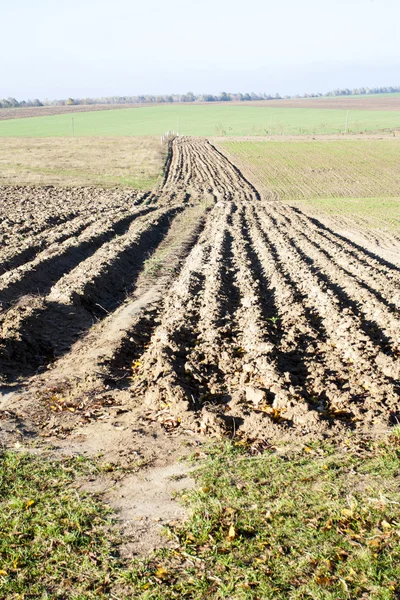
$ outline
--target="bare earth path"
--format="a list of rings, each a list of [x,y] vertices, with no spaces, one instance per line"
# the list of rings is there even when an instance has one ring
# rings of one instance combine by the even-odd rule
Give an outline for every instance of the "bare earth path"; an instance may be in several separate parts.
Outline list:
[[[158,193],[144,194],[76,190],[68,193],[52,188],[43,191],[6,188],[0,192],[4,211],[0,231],[4,241],[0,256],[0,314],[1,440],[30,436],[57,440],[63,450],[99,453],[130,466],[151,462],[156,469],[170,464],[184,439],[194,439],[200,434],[238,436],[253,441],[340,434],[348,428],[370,433],[399,420],[400,274],[399,267],[287,204],[265,201],[235,167],[207,141],[182,138],[174,140],[164,184]]]

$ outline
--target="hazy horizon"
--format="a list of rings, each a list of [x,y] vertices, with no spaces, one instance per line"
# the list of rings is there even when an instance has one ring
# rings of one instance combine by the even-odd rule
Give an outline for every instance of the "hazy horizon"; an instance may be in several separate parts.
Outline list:
[[[269,1],[250,0],[245,4],[236,0],[205,1],[199,6],[178,0],[163,3],[157,0],[147,5],[120,0],[109,3],[104,0],[80,2],[73,0],[63,5],[44,0],[33,3],[23,0],[17,5],[3,6],[2,23],[3,47],[11,50],[0,58],[0,97],[53,99],[146,94],[243,92],[297,94],[325,92],[337,88],[373,87],[399,85],[400,53],[397,40],[397,23],[400,16],[400,5],[393,0],[353,0],[350,7],[346,1],[306,0],[300,5],[292,0],[283,0],[278,5]]]

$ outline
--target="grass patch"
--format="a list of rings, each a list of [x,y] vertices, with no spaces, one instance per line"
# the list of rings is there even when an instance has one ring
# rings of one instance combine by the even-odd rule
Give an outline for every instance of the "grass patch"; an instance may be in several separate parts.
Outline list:
[[[0,454],[0,598],[20,599],[47,598],[77,599],[106,598],[109,586],[111,569],[116,564],[112,552],[111,527],[106,506],[93,496],[79,494],[73,484],[77,476],[89,472],[89,465],[77,459],[61,461],[45,460],[29,454],[7,451]]]
[[[116,138],[76,138],[72,139],[62,138],[49,139],[3,138],[0,145],[0,185],[36,185],[81,186],[94,185],[104,187],[132,187],[136,189],[149,190],[161,181],[166,149],[162,146],[158,138],[135,138],[120,137]]]
[[[76,479],[94,468],[78,459],[59,461],[8,451],[0,455],[0,597],[18,599],[72,598],[76,599],[107,598],[145,600],[185,599],[230,600],[308,599],[313,600],[396,600],[400,593],[400,427],[395,427],[389,439],[380,442],[360,441],[349,436],[338,448],[326,443],[312,443],[300,449],[272,449],[252,457],[253,448],[244,444],[222,443],[197,453],[194,459],[197,469],[197,489],[184,493],[181,499],[189,508],[191,516],[185,524],[171,526],[170,533],[176,542],[174,549],[162,549],[148,558],[127,562],[114,557],[117,539],[113,536],[107,510],[96,497],[78,494],[75,483]]]
[[[398,434],[387,442],[378,444],[346,445],[338,451],[327,445],[314,444],[290,455],[267,454],[257,457],[246,456],[241,449],[230,444],[212,450],[198,474],[198,489],[185,495],[184,500],[194,514],[186,525],[173,531],[177,544],[176,550],[160,552],[155,558],[137,563],[126,577],[133,598],[157,600],[171,598],[248,600],[305,599],[319,600],[360,599],[390,600],[400,597],[400,492],[399,488],[400,438]]]
[[[236,136],[269,135],[282,135],[343,133],[346,125],[347,111],[339,109],[315,108],[285,108],[275,105],[266,107],[243,105],[209,105],[172,105],[74,113],[74,137],[95,136],[158,136],[170,130],[177,130],[179,121],[180,133],[184,135],[207,136]],[[72,137],[72,114],[59,115],[6,120],[0,121],[0,137]],[[400,111],[350,110],[348,125],[348,132],[358,132],[388,130],[400,127]]]

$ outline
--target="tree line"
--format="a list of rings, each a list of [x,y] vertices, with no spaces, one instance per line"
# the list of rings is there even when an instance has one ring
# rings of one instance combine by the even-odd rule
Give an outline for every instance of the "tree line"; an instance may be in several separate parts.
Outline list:
[[[117,96],[90,98],[80,98],[76,99],[70,98],[58,100],[39,99],[19,101],[11,97],[0,100],[0,108],[38,107],[45,106],[61,106],[84,105],[107,104],[144,104],[212,102],[231,102],[290,99],[360,95],[377,94],[386,94],[400,92],[400,86],[389,86],[385,87],[364,87],[351,89],[347,88],[333,90],[325,93],[313,93],[301,95],[286,95],[282,96],[278,93],[273,95],[264,93],[257,94],[253,93],[231,93],[223,92],[217,95],[209,94],[195,94],[191,92],[184,94],[154,95],[122,96]]]

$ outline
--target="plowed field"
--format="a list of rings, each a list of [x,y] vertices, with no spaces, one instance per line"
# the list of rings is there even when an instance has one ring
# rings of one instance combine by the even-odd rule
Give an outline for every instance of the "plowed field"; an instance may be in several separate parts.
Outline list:
[[[6,188],[0,192],[3,206],[0,293],[0,364],[4,407],[16,418],[29,419],[32,427],[58,426],[65,430],[90,419],[94,410],[108,402],[142,408],[148,417],[162,422],[168,431],[187,430],[260,438],[311,433],[319,435],[347,428],[369,430],[399,419],[399,340],[400,270],[396,266],[295,208],[280,202],[264,200],[233,164],[207,141],[181,138],[174,140],[164,184],[158,193],[139,194],[86,189],[74,190]]]

